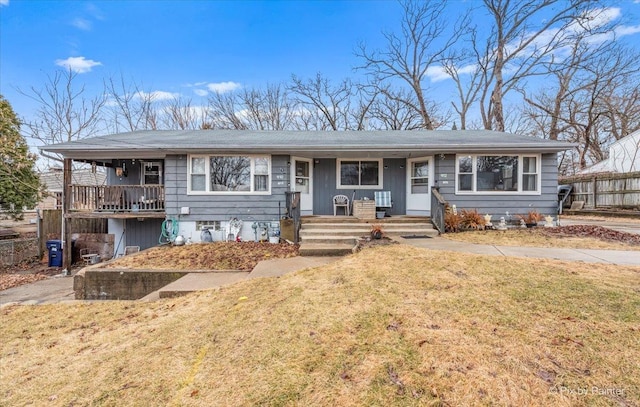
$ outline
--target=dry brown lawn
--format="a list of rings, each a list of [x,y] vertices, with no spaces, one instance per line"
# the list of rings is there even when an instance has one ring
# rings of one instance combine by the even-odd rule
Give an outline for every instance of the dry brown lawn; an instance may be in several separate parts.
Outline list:
[[[638,406],[640,396],[640,268],[477,255],[419,249],[401,244],[367,249],[329,265],[276,278],[249,280],[217,290],[152,303],[122,302],[7,307],[0,309],[2,326],[0,405],[192,406],[299,405],[327,406],[494,405],[541,406],[609,405]]]
[[[105,264],[103,268],[156,269],[195,270],[236,270],[251,271],[259,261],[277,258],[284,258],[298,256],[299,245],[247,242],[216,242],[178,246],[165,245],[148,249],[134,255],[123,257]]]
[[[503,231],[496,230],[478,231],[470,231],[455,233],[448,233],[441,235],[445,238],[451,240],[475,244],[482,244],[512,246],[524,246],[558,248],[593,249],[616,250],[623,250],[640,251],[640,245],[620,242],[607,241],[594,237],[555,236],[546,233],[544,228],[533,228],[531,229],[511,229]]]

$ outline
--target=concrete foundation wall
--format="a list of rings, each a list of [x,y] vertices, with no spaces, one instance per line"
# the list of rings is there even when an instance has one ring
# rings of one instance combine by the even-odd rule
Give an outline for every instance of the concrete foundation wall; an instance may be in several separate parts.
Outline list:
[[[74,276],[74,290],[76,299],[97,300],[134,300],[142,298],[187,274],[187,271],[183,272],[171,270],[136,270],[102,269],[90,267],[82,270]]]

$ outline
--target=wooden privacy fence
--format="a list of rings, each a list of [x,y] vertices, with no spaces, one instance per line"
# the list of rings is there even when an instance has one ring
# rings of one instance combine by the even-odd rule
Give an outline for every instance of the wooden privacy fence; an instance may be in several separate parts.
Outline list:
[[[61,210],[43,210],[39,223],[40,239],[39,243],[40,253],[46,253],[46,240],[61,239],[62,218],[62,214]],[[70,221],[70,232],[77,233],[107,233],[107,220],[98,218],[73,218],[68,220]]]
[[[570,198],[570,202],[577,201],[584,201],[587,208],[613,208],[640,209],[640,172],[633,172],[629,173],[612,173],[588,174],[569,177],[564,177],[559,179],[559,184],[564,185],[572,185],[573,189]]]

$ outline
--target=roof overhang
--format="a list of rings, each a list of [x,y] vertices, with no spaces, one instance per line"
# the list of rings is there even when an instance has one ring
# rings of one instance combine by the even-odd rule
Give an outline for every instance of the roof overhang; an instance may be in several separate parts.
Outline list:
[[[217,131],[158,131],[125,133],[42,147],[41,150],[62,155],[66,158],[81,160],[142,159],[160,159],[170,155],[203,154],[278,154],[321,158],[360,157],[415,157],[438,154],[469,153],[554,153],[574,148],[577,144],[488,131],[458,131],[454,132],[438,131],[395,132],[287,132]]]

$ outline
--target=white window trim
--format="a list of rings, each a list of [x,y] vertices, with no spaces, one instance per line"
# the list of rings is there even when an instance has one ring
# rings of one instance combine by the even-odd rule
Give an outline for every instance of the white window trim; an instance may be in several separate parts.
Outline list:
[[[483,154],[457,154],[455,157],[455,195],[490,195],[495,196],[530,195],[541,195],[542,163],[542,159],[541,154],[523,154],[501,153],[487,153]],[[518,191],[477,191],[477,156],[517,156],[519,172],[518,177]],[[523,158],[532,157],[536,158],[536,169],[537,179],[535,191],[522,191],[523,181]],[[472,158],[472,191],[459,190],[459,157],[470,157]]]
[[[195,154],[187,156],[187,195],[271,195],[272,179],[273,179],[272,168],[272,155],[236,154],[213,154]],[[250,158],[250,191],[211,191],[210,178],[210,157],[218,157],[222,156],[235,157],[241,156]],[[192,167],[192,158],[205,158],[205,191],[191,191]],[[255,158],[268,158],[268,191],[255,191]]]
[[[340,159],[336,159],[336,189],[350,189],[352,190],[379,189],[383,188],[383,159],[365,158],[342,158]],[[378,161],[378,185],[342,185],[341,182],[341,173],[340,175],[341,163],[344,161]]]

